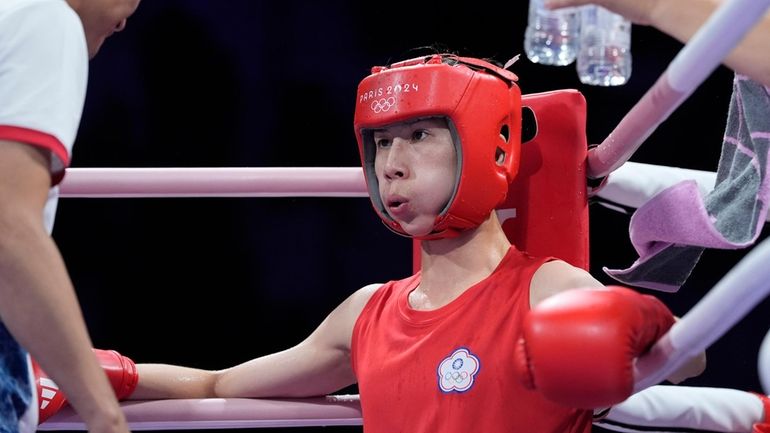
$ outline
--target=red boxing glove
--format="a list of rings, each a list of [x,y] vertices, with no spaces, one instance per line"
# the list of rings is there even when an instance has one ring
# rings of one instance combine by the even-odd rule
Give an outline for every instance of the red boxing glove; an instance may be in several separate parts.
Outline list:
[[[120,355],[117,351],[109,350],[92,349],[98,361],[105,371],[118,399],[124,399],[130,396],[136,388],[138,381],[138,375],[135,363],[130,358]],[[66,398],[56,385],[40,367],[36,361],[32,359],[33,372],[38,393],[39,405],[39,423],[42,423],[60,410],[67,402]]]
[[[620,286],[609,286],[605,288],[579,289],[566,291],[548,298],[526,315],[518,344],[515,362],[525,386],[530,389],[536,389],[547,399],[567,406],[579,408],[600,408],[621,402],[631,395],[634,386],[633,367],[635,359],[650,348],[675,322],[674,316],[666,306],[656,298]]]
[[[131,359],[113,350],[107,350],[93,349],[98,361],[106,373],[118,400],[122,400],[127,398],[133,393],[137,386],[139,381],[136,365]]]
[[[41,424],[51,416],[59,411],[66,403],[66,399],[56,383],[48,377],[46,373],[42,370],[36,361],[33,358],[31,361],[37,392],[39,407],[38,423]]]

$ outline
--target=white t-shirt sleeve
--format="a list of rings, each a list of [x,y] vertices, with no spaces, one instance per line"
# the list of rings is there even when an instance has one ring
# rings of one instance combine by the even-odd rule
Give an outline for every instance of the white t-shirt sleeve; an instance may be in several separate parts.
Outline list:
[[[70,161],[72,146],[77,133],[86,93],[88,68],[88,52],[82,25],[76,13],[62,0],[1,0],[0,5],[0,139],[25,143],[46,149],[51,152],[52,185],[58,183]]]

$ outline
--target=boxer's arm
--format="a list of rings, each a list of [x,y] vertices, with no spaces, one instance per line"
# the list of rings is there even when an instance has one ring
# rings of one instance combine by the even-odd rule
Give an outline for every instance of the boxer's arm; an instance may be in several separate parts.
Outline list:
[[[532,309],[549,297],[567,290],[578,288],[604,287],[604,285],[593,277],[590,273],[581,268],[576,267],[560,260],[554,260],[543,264],[535,273],[532,278],[530,285],[530,305]]]
[[[259,357],[231,368],[216,371],[195,369],[163,364],[138,364],[139,384],[130,399],[205,398],[211,397],[226,398],[245,397],[249,398],[270,397],[305,397],[325,395],[355,383],[355,378],[350,361],[350,349],[353,326],[361,311],[371,295],[380,285],[370,285],[357,291],[336,308],[309,337],[295,346],[283,351]]]

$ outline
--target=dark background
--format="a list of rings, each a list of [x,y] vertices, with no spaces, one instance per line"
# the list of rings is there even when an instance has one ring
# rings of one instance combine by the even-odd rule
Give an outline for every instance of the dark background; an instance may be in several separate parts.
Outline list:
[[[355,166],[359,164],[352,123],[356,86],[372,66],[404,58],[415,47],[439,43],[466,55],[494,58],[502,63],[522,50],[528,2],[510,1],[493,7],[482,4],[451,8],[431,2],[280,1],[144,0],[125,31],[110,38],[91,64],[89,91],[72,167],[232,167]],[[294,345],[307,336],[338,303],[364,284],[409,276],[411,268],[410,241],[390,233],[379,221],[366,198],[249,198],[79,199],[61,199],[54,235],[68,264],[96,347],[116,349],[140,362],[163,362],[218,369]],[[530,63],[525,56],[514,66],[523,94],[565,88],[578,88],[588,100],[588,140],[600,143],[665,69],[682,45],[653,29],[633,26],[633,74],[627,86],[612,88],[589,87],[579,83],[574,67],[550,67]],[[633,161],[709,170],[717,168],[733,73],[720,66],[702,87],[669,118],[634,156]],[[756,368],[758,346],[768,327],[770,304],[766,301],[710,349],[707,373],[686,383],[760,391]],[[636,258],[627,236],[629,216],[594,205],[591,209],[592,274],[606,283],[612,282],[600,269],[626,267]],[[679,316],[684,314],[744,255],[746,251],[707,251],[688,282],[677,294],[659,294]],[[326,428],[322,431],[359,431],[355,428]]]

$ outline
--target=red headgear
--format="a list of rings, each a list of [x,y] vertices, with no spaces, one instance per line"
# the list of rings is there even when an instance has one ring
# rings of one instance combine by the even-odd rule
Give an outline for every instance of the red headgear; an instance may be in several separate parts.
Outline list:
[[[358,98],[355,113],[354,126],[369,193],[375,210],[387,226],[397,233],[408,236],[400,225],[388,215],[378,189],[378,182],[374,169],[375,147],[371,131],[391,124],[419,118],[443,117],[447,119],[457,153],[458,171],[453,194],[443,211],[437,216],[432,232],[419,239],[434,239],[456,236],[460,231],[479,226],[505,198],[511,181],[518,170],[521,135],[521,97],[515,74],[482,60],[446,54],[440,54],[411,59],[385,67],[374,67],[371,74],[362,80],[358,87]]]

